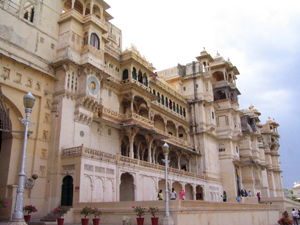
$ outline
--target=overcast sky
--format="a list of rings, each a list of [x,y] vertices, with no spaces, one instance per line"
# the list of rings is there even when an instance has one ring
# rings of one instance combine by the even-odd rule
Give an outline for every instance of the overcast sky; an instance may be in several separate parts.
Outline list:
[[[280,124],[279,130],[281,138],[280,142],[281,146],[279,151],[281,164],[284,188],[290,188],[295,181],[300,181],[300,159],[299,154],[300,136],[300,100],[299,78],[300,64],[300,0],[273,1],[265,0],[261,1],[255,0],[250,1],[230,0],[224,1],[218,0],[210,1],[188,0],[183,1],[175,0],[105,0],[112,7],[108,11],[114,18],[111,22],[123,31],[123,50],[134,43],[141,55],[145,55],[146,59],[155,66],[157,70],[161,70],[176,66],[178,63],[185,64],[196,60],[203,48],[214,57],[217,51],[226,59],[230,58],[231,62],[237,67],[240,73],[237,83],[239,89],[242,94],[239,99],[241,109],[249,107],[251,103],[262,113],[261,122],[265,123],[269,116]]]

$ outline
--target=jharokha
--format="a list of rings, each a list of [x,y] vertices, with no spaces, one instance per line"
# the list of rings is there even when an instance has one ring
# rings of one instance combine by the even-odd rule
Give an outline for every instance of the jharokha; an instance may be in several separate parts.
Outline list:
[[[122,31],[110,22],[113,17],[106,11],[110,6],[102,0],[0,0],[0,176],[0,196],[10,201],[5,213],[0,214],[0,218],[9,220],[13,213],[21,161],[24,125],[17,119],[26,117],[22,97],[30,91],[37,99],[29,119],[36,124],[29,127],[25,168],[27,179],[36,173],[39,177],[29,185],[25,185],[24,204],[34,204],[39,211],[32,216],[39,220],[59,206],[69,206],[70,222],[78,222],[80,206],[104,207],[103,220],[109,221],[109,213],[116,212],[123,207],[123,211],[114,217],[120,225],[122,214],[134,217],[131,206],[135,205],[154,206],[159,190],[163,189],[163,199],[165,199],[165,167],[162,147],[165,142],[169,145],[169,162],[168,179],[169,189],[174,188],[178,195],[181,190],[185,190],[185,201],[170,202],[170,216],[178,216],[174,224],[189,224],[180,222],[179,212],[173,209],[177,203],[181,207],[202,207],[205,202],[207,208],[223,210],[234,209],[239,212],[236,199],[242,189],[252,192],[254,197],[241,199],[248,211],[258,209],[266,213],[274,210],[277,220],[283,209],[278,207],[284,200],[278,150],[279,145],[278,123],[270,119],[264,123],[259,120],[260,112],[252,106],[247,109],[240,109],[238,97],[241,93],[235,84],[240,73],[230,60],[225,60],[219,53],[212,57],[205,49],[190,63],[159,71],[141,55],[135,46],[122,50]],[[160,217],[163,217],[164,207],[163,201],[157,201]],[[227,192],[227,202],[223,203],[223,191]],[[261,196],[260,205],[255,195],[259,192]],[[128,206],[124,205],[127,201],[136,201]]]

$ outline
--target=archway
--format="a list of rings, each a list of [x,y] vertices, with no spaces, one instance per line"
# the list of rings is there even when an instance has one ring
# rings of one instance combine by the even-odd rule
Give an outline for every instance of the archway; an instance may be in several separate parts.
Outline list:
[[[134,179],[132,175],[128,173],[123,173],[121,176],[120,193],[120,201],[134,201]]]
[[[190,184],[186,184],[185,187],[185,200],[193,200],[194,199],[193,196],[193,188]]]
[[[163,200],[165,200],[165,189],[166,191],[165,179],[161,179],[160,181],[159,179],[158,185],[158,189],[159,191],[162,190],[163,196]]]
[[[196,200],[203,200],[203,189],[199,184],[196,188]]]
[[[61,206],[72,206],[73,200],[73,178],[70,176],[65,176],[63,180],[61,196]]]

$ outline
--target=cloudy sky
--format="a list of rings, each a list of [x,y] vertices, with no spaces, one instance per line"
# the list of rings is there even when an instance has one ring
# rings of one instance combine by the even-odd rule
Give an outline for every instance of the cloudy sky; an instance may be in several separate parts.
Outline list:
[[[217,51],[226,59],[230,58],[231,62],[237,67],[240,73],[238,77],[238,87],[242,94],[239,99],[240,108],[248,108],[251,103],[262,113],[261,120],[264,124],[269,116],[280,124],[279,130],[281,138],[280,142],[281,146],[279,151],[281,164],[284,188],[290,188],[295,181],[300,181],[300,100],[299,78],[300,64],[300,0],[273,1],[265,0],[261,1],[255,0],[250,1],[230,0],[224,1],[218,0],[210,1],[188,0],[183,1],[175,0],[105,0],[112,7],[108,11],[114,18],[111,22],[122,30],[123,36],[123,50],[133,44],[137,47],[140,53],[159,70],[194,61],[196,56],[205,48],[210,55],[215,56]]]

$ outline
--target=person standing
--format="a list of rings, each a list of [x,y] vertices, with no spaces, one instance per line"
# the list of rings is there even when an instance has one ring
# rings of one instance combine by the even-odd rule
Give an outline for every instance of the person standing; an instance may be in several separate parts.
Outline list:
[[[158,200],[163,200],[162,188],[161,190],[160,188],[160,190],[157,197],[158,197]]]
[[[174,188],[172,188],[172,192],[170,194],[170,199],[172,200],[176,200],[176,196],[177,198],[176,194],[176,190],[175,192]]]
[[[241,188],[240,195],[244,197],[244,190],[242,189]]]
[[[292,212],[293,224],[296,225],[297,224],[298,225],[298,220],[297,220],[299,215],[298,214],[298,213],[294,208]]]
[[[184,200],[184,195],[185,193],[183,189],[180,191],[180,197],[179,198],[180,200]]]
[[[223,197],[223,202],[226,202],[227,200],[227,196],[226,191],[223,191],[223,196],[220,197]]]
[[[251,191],[249,191],[249,197],[252,197],[253,196]]]
[[[259,202],[260,202],[261,196],[260,197],[260,192],[257,193],[258,201]]]
[[[244,196],[247,197],[248,197],[248,194],[246,190],[244,190]]]
[[[283,216],[278,222],[278,224],[283,225],[292,225],[292,221],[289,217],[287,212],[286,210],[283,214]]]
[[[240,195],[236,198],[238,203],[241,203],[241,199],[242,199],[241,195]]]

